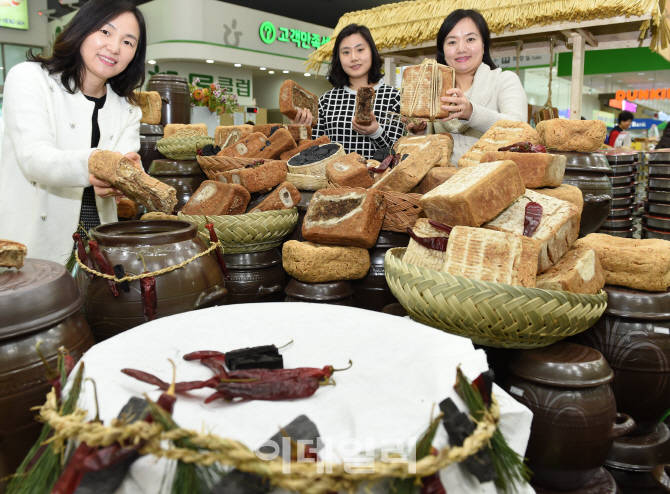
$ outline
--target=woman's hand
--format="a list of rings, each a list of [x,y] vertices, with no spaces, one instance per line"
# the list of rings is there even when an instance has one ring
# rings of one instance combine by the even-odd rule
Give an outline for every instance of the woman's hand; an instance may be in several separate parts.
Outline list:
[[[140,171],[144,172],[141,161],[141,158],[139,154],[135,152],[129,152],[124,155],[127,159],[131,160]]]
[[[415,135],[425,135],[427,126],[427,121],[421,120],[417,123],[410,121],[405,117],[401,117],[401,122],[405,124],[408,131]]]
[[[302,109],[299,109],[294,120],[290,120],[291,124],[302,125],[307,125],[312,126],[313,116],[310,110],[306,108]]]
[[[375,133],[379,128],[379,124],[376,119],[374,113],[372,113],[371,124],[367,126],[365,126],[358,124],[355,118],[352,121],[352,128],[358,133],[362,135],[370,135]]]
[[[89,173],[89,182],[94,188],[94,193],[98,196],[102,198],[115,197],[117,204],[118,204],[123,196],[123,193],[119,190],[112,186],[107,182],[96,178],[93,174]],[[94,150],[89,157],[89,159],[99,152],[101,150]],[[139,159],[139,155],[136,153],[127,153],[130,154],[136,154]]]
[[[447,91],[447,96],[441,98],[443,105],[441,106],[442,110],[446,110],[451,112],[450,116],[442,120],[444,122],[457,118],[463,120],[468,120],[471,118],[473,109],[471,104],[462,91],[458,88],[453,88]],[[456,106],[449,105],[453,102]]]

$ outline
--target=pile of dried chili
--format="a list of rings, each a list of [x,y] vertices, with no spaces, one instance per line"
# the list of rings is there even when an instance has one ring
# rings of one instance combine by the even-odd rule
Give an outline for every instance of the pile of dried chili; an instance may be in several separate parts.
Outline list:
[[[546,147],[543,145],[538,144],[538,145],[533,144],[530,142],[519,142],[511,145],[499,148],[498,151],[507,151],[521,153],[546,153]]]

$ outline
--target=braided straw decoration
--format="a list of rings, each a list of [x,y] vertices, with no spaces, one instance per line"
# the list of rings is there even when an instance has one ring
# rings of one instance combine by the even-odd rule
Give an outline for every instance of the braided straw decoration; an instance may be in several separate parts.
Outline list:
[[[195,135],[191,137],[173,137],[160,139],[156,142],[156,146],[159,152],[170,159],[177,160],[195,160],[197,156],[197,149],[201,148],[209,144],[214,144],[214,138],[203,135]]]
[[[286,180],[296,186],[300,190],[314,191],[328,187],[328,182],[326,176],[315,176],[291,173],[287,173]]]
[[[298,214],[296,208],[281,210],[276,210],[235,215],[207,216],[178,214],[179,219],[195,223],[198,227],[199,232],[203,232],[209,238],[205,225],[212,222],[224,254],[265,251],[281,245],[284,238],[294,230],[298,220]]]
[[[50,440],[56,453],[64,450],[67,440],[85,441],[91,447],[100,446],[105,447],[120,441],[136,444],[142,441],[146,442],[138,452],[144,454],[208,466],[217,463],[269,478],[273,486],[307,494],[323,494],[331,491],[348,490],[353,491],[359,484],[385,478],[420,478],[435,473],[451,464],[461,462],[487,446],[497,428],[500,412],[496,398],[492,394],[492,404],[472,434],[458,447],[445,447],[436,456],[428,455],[415,463],[375,461],[373,465],[365,465],[372,473],[364,473],[359,469],[351,469],[343,464],[291,462],[290,473],[283,473],[283,462],[279,459],[271,461],[262,460],[250,449],[240,442],[181,428],[165,432],[159,425],[140,421],[128,425],[115,419],[109,427],[97,422],[86,422],[87,412],[77,408],[72,414],[63,416],[59,414],[54,390],[47,395],[47,401],[39,410],[41,420],[51,426],[54,432]],[[165,442],[186,438],[203,449],[199,451],[175,447]]]
[[[406,248],[395,248],[387,251],[384,266],[386,280],[393,294],[414,320],[450,333],[470,338],[474,343],[503,348],[533,348],[545,346],[588,329],[600,318],[607,305],[607,295],[603,290],[597,295],[587,295],[515,286],[469,279],[412,265],[402,261]]]
[[[382,227],[383,230],[406,233],[408,227],[413,227],[423,209],[419,204],[419,200],[422,196],[421,194],[392,192],[384,191],[384,200],[386,204],[386,211]]]
[[[74,252],[75,260],[80,267],[85,271],[96,276],[119,283],[127,281],[130,282],[149,277],[156,276],[168,273],[184,267],[195,260],[208,254],[217,248],[217,246],[221,246],[221,242],[211,243],[208,249],[178,264],[169,266],[160,270],[151,272],[143,273],[139,275],[127,275],[120,279],[113,275],[105,274],[90,268],[82,263],[78,256],[78,252],[75,248]]]
[[[323,144],[318,147],[329,146],[334,144],[338,146],[338,151],[332,155],[325,159],[308,165],[296,166],[290,165],[291,158],[287,163],[288,171],[293,174],[298,174],[315,176],[320,177],[325,177],[326,173],[326,165],[330,162],[338,158],[345,156],[344,148],[341,144],[331,142],[327,144]]]

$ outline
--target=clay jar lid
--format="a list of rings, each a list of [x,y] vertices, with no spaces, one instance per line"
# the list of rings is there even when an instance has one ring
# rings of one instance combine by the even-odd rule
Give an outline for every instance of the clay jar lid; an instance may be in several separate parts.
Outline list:
[[[618,149],[612,149],[610,150],[604,150],[601,152],[606,158],[610,165],[635,163],[634,162],[638,161],[639,156],[637,152],[633,151],[624,150]]]
[[[310,202],[315,192],[313,191],[306,191],[300,190],[301,198],[300,202],[296,205],[297,209],[301,211],[306,211],[308,208]]]
[[[148,174],[152,176],[177,176],[200,175],[204,175],[204,173],[196,160],[180,160],[159,159],[152,161],[152,162],[149,168]]]
[[[298,281],[292,277],[284,290],[287,295],[294,298],[307,300],[326,301],[331,301],[344,299],[350,297],[353,293],[353,289],[348,281],[341,281],[318,283],[309,283]]]
[[[162,125],[152,124],[140,124],[140,135],[164,135],[164,128]]]
[[[670,318],[670,291],[660,292],[653,292],[637,290],[630,288],[618,286],[607,285],[603,288],[607,292],[608,298],[605,314],[624,317],[657,320],[666,320]]]
[[[26,259],[24,265],[20,270],[0,268],[0,336],[0,340],[32,332],[55,325],[79,309],[83,303],[84,299],[70,273],[59,263],[38,259]]]
[[[549,154],[562,155],[567,157],[566,168],[568,170],[591,171],[598,172],[611,172],[612,170],[605,155],[598,153],[563,152],[554,151]]]
[[[670,163],[670,149],[662,149],[660,150],[656,150],[647,152],[647,159],[649,163]]]
[[[567,342],[558,342],[543,348],[528,350],[522,350],[515,352],[509,364],[510,371],[517,376],[535,383],[559,387],[581,388],[601,385],[612,381],[614,377],[613,372],[600,352],[589,347]]]
[[[188,86],[188,81],[185,77],[177,75],[169,74],[155,74],[149,79],[149,84],[158,82],[179,83]]]
[[[630,435],[631,434],[616,437],[604,463],[605,466],[622,470],[635,471],[651,471],[655,465],[670,462],[670,432],[665,424],[661,421],[652,433],[640,436]]]
[[[378,237],[375,247],[382,248],[407,247],[409,243],[410,238],[408,234],[383,230],[381,230]]]
[[[231,269],[243,269],[241,270],[255,269],[271,267],[277,265],[281,266],[282,259],[281,256],[281,252],[279,248],[274,248],[266,251],[244,253],[230,254],[224,254],[223,257],[226,266]]]

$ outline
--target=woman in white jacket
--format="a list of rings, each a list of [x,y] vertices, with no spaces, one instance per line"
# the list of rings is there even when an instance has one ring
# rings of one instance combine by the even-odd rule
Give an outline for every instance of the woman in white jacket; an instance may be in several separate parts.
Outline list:
[[[73,247],[72,235],[82,222],[87,230],[100,224],[117,221],[115,198],[121,195],[119,191],[89,174],[88,163],[92,155],[101,150],[120,152],[141,166],[138,153],[140,110],[136,105],[134,90],[143,84],[146,46],[146,30],[143,16],[131,0],[90,0],[79,11],[57,38],[50,57],[29,54],[29,60],[12,68],[5,81],[3,115],[5,124],[0,165],[0,238],[27,244],[29,257],[65,262]]]
[[[455,73],[455,87],[447,91],[447,95],[441,98],[443,110],[451,110],[451,116],[441,121],[434,121],[433,131],[437,133],[450,132],[454,139],[454,148],[451,161],[455,166],[459,159],[498,120],[505,119],[525,122],[527,118],[527,96],[517,75],[510,71],[503,71],[495,66],[490,54],[490,34],[488,26],[482,15],[474,10],[457,9],[447,16],[437,35],[437,62],[452,67]],[[409,124],[407,128],[416,132],[426,125],[422,123],[417,125]]]

